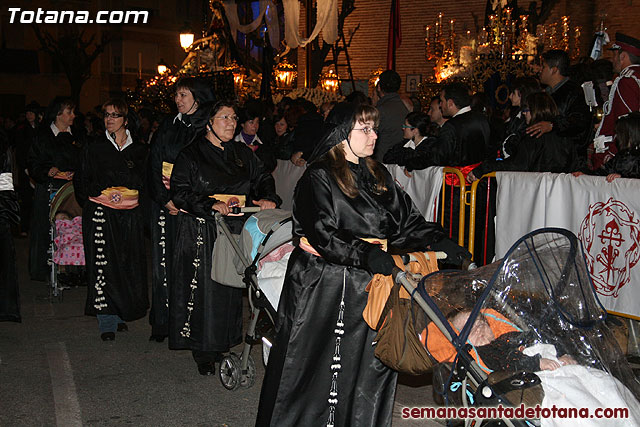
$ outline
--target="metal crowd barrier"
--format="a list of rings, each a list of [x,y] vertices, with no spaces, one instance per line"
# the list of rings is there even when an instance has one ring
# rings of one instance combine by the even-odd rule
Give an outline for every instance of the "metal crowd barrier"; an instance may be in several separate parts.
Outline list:
[[[473,261],[481,265],[492,262],[494,248],[489,244],[496,238],[492,231],[495,199],[490,196],[495,188],[495,172],[484,175],[470,186],[466,183],[464,175],[459,169],[452,167],[444,167],[439,210],[440,223],[449,237],[455,241],[457,235],[457,243],[461,246],[468,248],[473,257]],[[477,253],[476,240],[478,209],[478,185],[486,180],[485,199],[480,199],[483,203],[483,208],[482,226],[483,234],[479,253]]]

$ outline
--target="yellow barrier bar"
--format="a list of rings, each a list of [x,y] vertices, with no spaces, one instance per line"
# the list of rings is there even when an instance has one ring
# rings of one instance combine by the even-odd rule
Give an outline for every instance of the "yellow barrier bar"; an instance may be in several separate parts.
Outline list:
[[[469,231],[469,240],[468,249],[472,256],[472,260],[477,261],[474,251],[475,249],[475,230],[476,208],[477,192],[477,188],[480,182],[485,178],[489,179],[491,178],[495,178],[496,174],[495,172],[491,172],[484,175],[477,180],[472,183],[470,193],[470,198],[469,202],[470,208]]]
[[[458,243],[460,246],[464,246],[465,229],[465,205],[466,183],[463,174],[459,169],[451,167],[443,167],[443,179],[441,195],[441,217],[440,221],[442,226],[444,226],[445,214],[445,202],[446,178],[447,174],[455,174],[459,180],[460,196],[459,210],[458,214],[459,218],[458,227]]]

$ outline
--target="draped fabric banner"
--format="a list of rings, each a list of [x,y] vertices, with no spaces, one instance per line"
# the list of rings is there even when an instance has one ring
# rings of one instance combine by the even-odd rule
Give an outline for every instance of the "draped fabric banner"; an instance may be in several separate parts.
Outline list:
[[[391,7],[389,24],[388,35],[387,65],[387,69],[395,70],[396,60],[396,50],[400,45],[402,40],[401,31],[401,24],[399,0],[392,0]]]
[[[427,221],[437,222],[437,211],[439,199],[441,193],[443,177],[443,167],[432,167],[422,170],[414,170],[409,178],[404,172],[404,168],[397,165],[385,165],[396,182],[411,198],[418,209]]]
[[[299,36],[300,4],[300,0],[283,0],[285,24],[285,39],[288,46],[292,48],[300,47],[304,47],[318,36],[321,30],[323,33],[323,39],[325,43],[334,44],[338,38],[338,0],[317,0],[316,9],[317,11],[315,28],[308,38],[303,38]]]
[[[237,30],[246,34],[256,30],[261,24],[263,16],[265,17],[270,42],[273,47],[277,49],[280,44],[280,30],[276,7],[272,0],[259,0],[259,14],[251,23],[244,25],[240,24],[237,12],[237,4],[235,0],[224,0],[225,13],[229,22],[231,33],[235,41],[237,37]]]
[[[496,242],[496,258],[501,258],[518,238],[533,230],[546,227],[559,227],[572,231],[582,243],[588,269],[598,296],[606,309],[612,312],[640,318],[640,266],[636,266],[640,258],[640,212],[639,181],[631,179],[617,179],[608,184],[604,177],[581,176],[576,178],[569,174],[497,172],[497,181]]]
[[[272,174],[275,180],[276,192],[282,199],[282,204],[280,208],[286,210],[292,211],[292,203],[295,187],[298,181],[306,169],[306,166],[302,167],[294,165],[291,161],[278,159],[276,168]]]

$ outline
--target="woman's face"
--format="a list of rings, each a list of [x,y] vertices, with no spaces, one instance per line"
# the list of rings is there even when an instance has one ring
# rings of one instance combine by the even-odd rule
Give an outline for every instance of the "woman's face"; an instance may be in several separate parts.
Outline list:
[[[237,122],[237,117],[233,108],[229,107],[223,107],[214,114],[215,115],[211,118],[210,123],[216,135],[223,141],[228,141],[232,139],[234,135]]]
[[[178,88],[175,95],[174,100],[176,104],[179,113],[184,115],[189,114],[193,114],[197,110],[198,106],[190,90],[186,88]]]
[[[104,120],[105,128],[110,134],[118,131],[124,127],[125,123],[125,117],[120,113],[112,106],[106,106],[104,113]]]
[[[61,112],[57,115],[56,120],[56,126],[59,130],[64,131],[72,125],[75,118],[75,113],[73,108],[67,107]]]
[[[259,117],[250,120],[248,120],[241,124],[242,130],[246,135],[252,136],[256,134],[259,128]]]
[[[415,135],[415,128],[411,126],[411,125],[406,119],[402,128],[403,130],[403,138],[406,139],[413,139]]]
[[[277,136],[283,136],[286,131],[288,126],[286,121],[283,116],[279,121],[277,121],[274,126]]]
[[[345,141],[342,142],[345,152],[346,158],[353,163],[357,163],[358,159],[373,155],[375,145],[377,138],[377,134],[374,128],[375,124],[373,121],[365,121],[365,122],[358,120],[349,135],[350,145]]]
[[[522,111],[525,118],[527,124],[530,124],[531,120],[531,113],[529,109],[527,108],[523,108]]]
[[[511,92],[509,96],[512,106],[516,107],[520,107],[521,105],[521,96],[520,92],[516,89]]]

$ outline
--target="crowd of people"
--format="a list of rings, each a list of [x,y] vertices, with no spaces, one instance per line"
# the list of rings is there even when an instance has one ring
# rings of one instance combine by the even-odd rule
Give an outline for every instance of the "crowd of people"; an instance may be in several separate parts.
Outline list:
[[[49,204],[51,195],[71,181],[82,212],[82,233],[86,266],[81,276],[88,288],[85,313],[97,317],[101,340],[111,341],[133,321],[149,315],[150,341],[168,341],[169,349],[191,351],[199,374],[212,375],[225,352],[242,341],[242,290],[213,281],[211,254],[218,234],[212,213],[219,212],[237,234],[246,218],[232,215],[229,198],[241,205],[273,210],[282,204],[272,174],[280,159],[306,169],[296,188],[293,201],[294,243],[278,310],[277,337],[270,357],[259,406],[258,425],[364,424],[389,426],[391,422],[396,374],[375,358],[371,344],[376,333],[361,318],[367,299],[366,286],[375,274],[389,275],[395,264],[390,254],[371,239],[399,250],[442,250],[450,263],[459,263],[471,254],[446,237],[440,225],[427,222],[382,164],[397,164],[409,172],[433,166],[459,166],[470,183],[490,171],[502,170],[606,175],[610,181],[618,177],[640,178],[640,40],[617,33],[612,67],[594,81],[599,105],[604,105],[604,116],[600,122],[585,101],[578,66],[571,67],[566,51],[554,50],[543,53],[540,74],[514,80],[506,109],[492,109],[483,94],[472,94],[463,82],[448,83],[426,106],[417,106],[398,93],[402,78],[392,69],[382,73],[373,99],[354,91],[344,102],[316,105],[306,100],[285,98],[275,107],[253,99],[241,105],[218,98],[204,79],[195,77],[182,78],[175,84],[176,115],[161,117],[146,110],[135,112],[120,98],[105,101],[97,114],[78,115],[70,98],[55,98],[45,111],[34,103],[27,105],[23,121],[2,136],[0,156],[0,231],[3,259],[0,320],[20,321],[15,256],[10,226],[19,222],[19,232],[30,234],[29,272],[32,280],[44,281],[48,278]],[[148,288],[145,233],[151,242],[151,301]],[[601,61],[591,68],[608,69]]]

